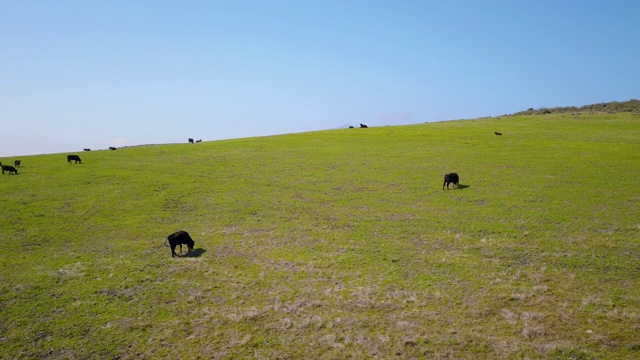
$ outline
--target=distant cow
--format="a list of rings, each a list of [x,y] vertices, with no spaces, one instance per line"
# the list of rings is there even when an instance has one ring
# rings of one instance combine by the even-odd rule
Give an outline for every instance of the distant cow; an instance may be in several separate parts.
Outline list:
[[[76,165],[78,163],[81,163],[81,160],[79,156],[77,155],[67,155],[67,159],[68,163],[72,163],[70,162],[75,161]]]
[[[457,173],[449,173],[444,176],[443,191],[446,184],[447,188],[448,189],[449,189],[449,185],[450,183],[454,185],[455,186],[459,187],[459,177]]]
[[[194,143],[194,139],[193,138],[189,138],[188,141],[188,142],[193,144]]]
[[[14,161],[14,165],[16,168],[20,167],[21,161],[22,160],[16,160]]]
[[[17,175],[18,173],[15,167],[14,166],[6,165],[2,165],[0,162],[0,166],[2,170],[2,174],[4,174],[6,170],[7,172],[8,170],[9,174],[13,174],[12,173]]]
[[[115,147],[109,147],[109,150],[117,150],[117,148]]]
[[[503,134],[499,132],[494,132],[495,135],[501,136]]]
[[[364,124],[361,123],[360,126],[360,128],[368,128],[368,126]]]
[[[172,257],[178,256],[175,252],[176,246],[180,245],[180,252],[182,255],[182,244],[187,245],[188,249],[188,252],[192,251],[195,243],[190,236],[186,231],[179,231],[168,236],[165,242],[165,246],[170,247],[172,252]]]
[[[194,141],[197,143],[202,142],[202,139],[200,139],[198,140]]]
[[[84,148],[84,151],[90,151],[92,150],[88,148]]]
[[[349,128],[354,128],[354,126],[349,126]]]

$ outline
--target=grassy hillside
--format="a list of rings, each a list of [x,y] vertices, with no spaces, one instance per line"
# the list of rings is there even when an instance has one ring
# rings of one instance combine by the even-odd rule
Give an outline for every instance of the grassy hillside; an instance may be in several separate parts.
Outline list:
[[[83,164],[67,164],[64,154],[23,157],[19,175],[0,175],[2,225],[0,236],[0,358],[74,359],[87,358],[319,359],[342,358],[514,358],[631,359],[640,356],[640,115],[628,114],[522,116],[362,129],[347,129],[225,141],[141,147],[81,153]],[[195,253],[175,259],[164,243],[167,235],[183,228],[196,240]],[[443,174],[458,171],[463,188],[442,191]]]

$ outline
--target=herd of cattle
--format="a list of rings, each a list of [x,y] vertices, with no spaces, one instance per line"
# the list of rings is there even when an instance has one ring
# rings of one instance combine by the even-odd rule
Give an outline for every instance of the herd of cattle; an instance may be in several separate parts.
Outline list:
[[[188,249],[188,253],[193,250],[195,242],[186,231],[179,231],[170,235],[169,235],[165,241],[165,246],[170,247],[173,257],[182,255],[182,245],[186,245]],[[451,183],[455,187],[460,187],[459,182],[459,175],[455,173],[444,174],[443,191],[446,187],[448,190]],[[0,162],[3,174],[7,171],[11,174],[18,174],[17,168],[20,167],[21,160],[14,160],[14,166],[4,165]],[[73,163],[77,164],[82,162],[80,157],[74,154],[70,154],[66,156],[69,164]],[[180,246],[180,255],[176,254],[175,250],[178,245]],[[360,124],[360,128],[367,128],[368,125]],[[194,143],[193,138],[188,138],[189,143]],[[110,147],[109,150],[116,150],[116,147]],[[84,151],[92,151],[85,147]],[[500,133],[496,132],[495,135],[503,135]],[[201,142],[201,139],[194,142]]]
[[[455,187],[460,187],[459,182],[459,175],[456,173],[450,173],[444,176],[443,189],[444,191],[445,185],[448,190],[451,183]],[[6,170],[10,174],[18,174],[17,168],[20,167],[21,160],[14,160],[14,166],[4,165],[0,162],[0,165],[2,169],[2,175]],[[77,164],[82,162],[80,157],[74,154],[70,154],[66,156],[69,164],[73,163]],[[169,237],[174,237],[178,239],[188,238],[191,243],[191,249],[193,245],[193,242],[185,231],[179,233],[173,234]],[[202,139],[196,140],[189,138],[187,143],[202,142]],[[364,124],[360,124],[360,128],[368,128],[368,126]],[[109,147],[109,150],[117,150],[117,147]],[[174,255],[175,245],[172,244],[172,251]],[[495,131],[494,135],[501,135],[503,134]],[[88,148],[84,148],[84,151],[92,151]],[[348,127],[353,129],[353,126]]]
[[[14,166],[4,165],[0,162],[1,170],[4,175],[6,170],[9,174],[18,174],[17,168],[20,167],[21,160],[14,160]],[[77,155],[71,154],[67,156],[67,161],[70,165],[73,161],[75,164],[82,163],[81,158]],[[92,150],[89,148],[84,148],[83,151],[88,152]],[[189,143],[194,143],[194,142],[194,139],[190,138],[188,140]],[[109,150],[117,150],[117,147],[109,147]],[[202,142],[202,139],[200,139],[195,141],[196,142]]]

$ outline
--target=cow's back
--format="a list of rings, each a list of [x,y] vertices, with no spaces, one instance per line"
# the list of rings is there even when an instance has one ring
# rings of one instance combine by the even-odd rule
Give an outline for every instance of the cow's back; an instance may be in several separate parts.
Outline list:
[[[190,238],[189,234],[185,231],[179,231],[169,235],[169,237],[167,238],[172,239],[189,238]]]

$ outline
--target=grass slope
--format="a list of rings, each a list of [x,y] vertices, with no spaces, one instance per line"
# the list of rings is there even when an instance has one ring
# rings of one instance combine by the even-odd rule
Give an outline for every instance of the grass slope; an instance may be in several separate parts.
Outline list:
[[[54,359],[93,358],[291,358],[637,358],[640,354],[640,219],[640,115],[628,114],[522,116],[363,129],[351,129],[202,143],[139,147],[82,153],[83,164],[67,164],[64,154],[23,157],[19,175],[0,176],[2,226],[0,241],[0,357]],[[183,228],[196,240],[196,252],[174,260],[164,242],[167,235]],[[443,173],[458,171],[464,188],[442,191]]]

